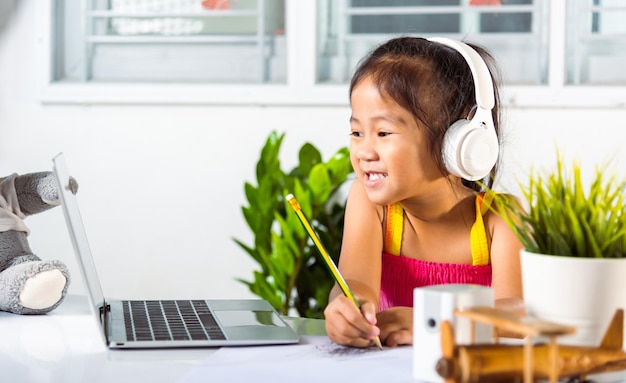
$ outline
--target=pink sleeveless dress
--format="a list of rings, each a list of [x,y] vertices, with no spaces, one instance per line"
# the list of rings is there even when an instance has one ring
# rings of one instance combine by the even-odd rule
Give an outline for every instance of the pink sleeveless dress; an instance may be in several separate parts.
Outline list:
[[[470,236],[472,252],[472,264],[452,264],[426,261],[400,256],[404,210],[397,204],[387,206],[384,246],[382,257],[381,290],[380,295],[379,312],[395,306],[413,307],[413,288],[441,284],[451,284],[458,283],[491,286],[492,276],[492,270],[489,260],[489,248],[483,218],[488,209],[493,197],[491,193],[480,193],[476,199],[476,220],[472,226]]]

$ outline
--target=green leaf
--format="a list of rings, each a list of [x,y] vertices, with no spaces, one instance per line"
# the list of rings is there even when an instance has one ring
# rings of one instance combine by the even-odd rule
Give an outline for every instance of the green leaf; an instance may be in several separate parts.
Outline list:
[[[252,248],[237,239],[233,239],[236,244],[238,245],[257,262],[262,262],[262,261],[261,257],[256,249],[257,248]]]
[[[306,175],[310,173],[311,169],[316,165],[322,162],[322,158],[321,154],[318,149],[309,143],[305,143],[301,148],[299,152],[299,165],[297,168],[298,174],[302,175]]]
[[[279,154],[283,139],[284,139],[284,133],[279,135],[276,131],[272,131],[268,137],[264,146],[261,151],[261,155],[257,164],[257,182],[264,178],[268,172],[274,172],[280,168]]]
[[[313,204],[318,205],[324,205],[328,199],[332,192],[332,185],[330,177],[325,164],[316,164],[311,170],[309,177],[309,187],[311,191],[313,198]]]
[[[326,163],[327,168],[331,177],[331,182],[335,185],[340,185],[345,182],[349,174],[353,173],[353,169],[350,160],[349,149],[345,147],[338,150],[336,154],[330,159]]]

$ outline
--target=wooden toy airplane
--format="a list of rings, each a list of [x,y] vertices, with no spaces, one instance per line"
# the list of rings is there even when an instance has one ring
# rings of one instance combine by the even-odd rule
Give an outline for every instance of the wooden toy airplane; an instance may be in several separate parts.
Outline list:
[[[529,317],[523,317],[489,307],[473,307],[455,311],[456,316],[468,318],[474,328],[476,322],[492,325],[495,331],[505,331],[517,334],[526,339],[523,344],[481,344],[455,345],[453,327],[449,321],[442,321],[441,326],[441,347],[443,356],[437,364],[436,370],[446,383],[459,382],[479,382],[514,381],[523,376],[523,383],[529,383],[537,379],[547,379],[552,383],[565,378],[576,378],[582,382],[590,374],[626,370],[626,353],[623,349],[624,314],[622,308],[616,311],[606,331],[599,347],[558,345],[556,340],[558,336],[574,333],[576,328]],[[548,338],[547,343],[536,343],[535,337]]]

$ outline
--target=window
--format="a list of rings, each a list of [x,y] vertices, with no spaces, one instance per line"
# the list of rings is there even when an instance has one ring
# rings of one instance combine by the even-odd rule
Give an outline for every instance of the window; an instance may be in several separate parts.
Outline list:
[[[547,80],[545,70],[547,62],[547,31],[544,26],[548,3],[544,1],[522,0],[495,1],[425,0],[328,0],[319,9],[319,27],[318,82],[345,82],[360,58],[375,45],[396,35],[417,35],[423,37],[442,35],[479,43],[489,49],[499,62],[507,84],[545,84]]]
[[[626,85],[626,74],[623,69],[626,65],[626,25],[623,21],[626,17],[626,2],[618,0],[592,0],[587,1],[568,1],[568,16],[567,63],[567,83],[576,85],[585,84],[608,85]]]
[[[140,82],[285,83],[285,71],[284,0],[106,0],[59,2],[58,35],[54,73],[55,81],[106,82]]]
[[[357,63],[371,48],[389,38],[400,35],[444,36],[471,41],[486,47],[499,62],[504,82],[503,101],[512,105],[527,106],[618,106],[626,103],[626,74],[620,70],[626,63],[626,29],[621,21],[626,15],[626,3],[620,0],[228,0],[54,0],[41,3],[41,51],[49,65],[42,68],[43,85],[41,97],[44,102],[123,103],[191,103],[275,105],[347,105],[347,83]]]

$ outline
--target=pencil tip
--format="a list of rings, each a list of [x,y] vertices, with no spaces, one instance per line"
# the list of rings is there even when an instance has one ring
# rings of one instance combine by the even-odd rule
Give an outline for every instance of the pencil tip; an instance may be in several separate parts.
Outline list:
[[[383,347],[381,343],[380,338],[377,336],[373,338],[373,340],[377,347],[382,350],[383,348]]]

